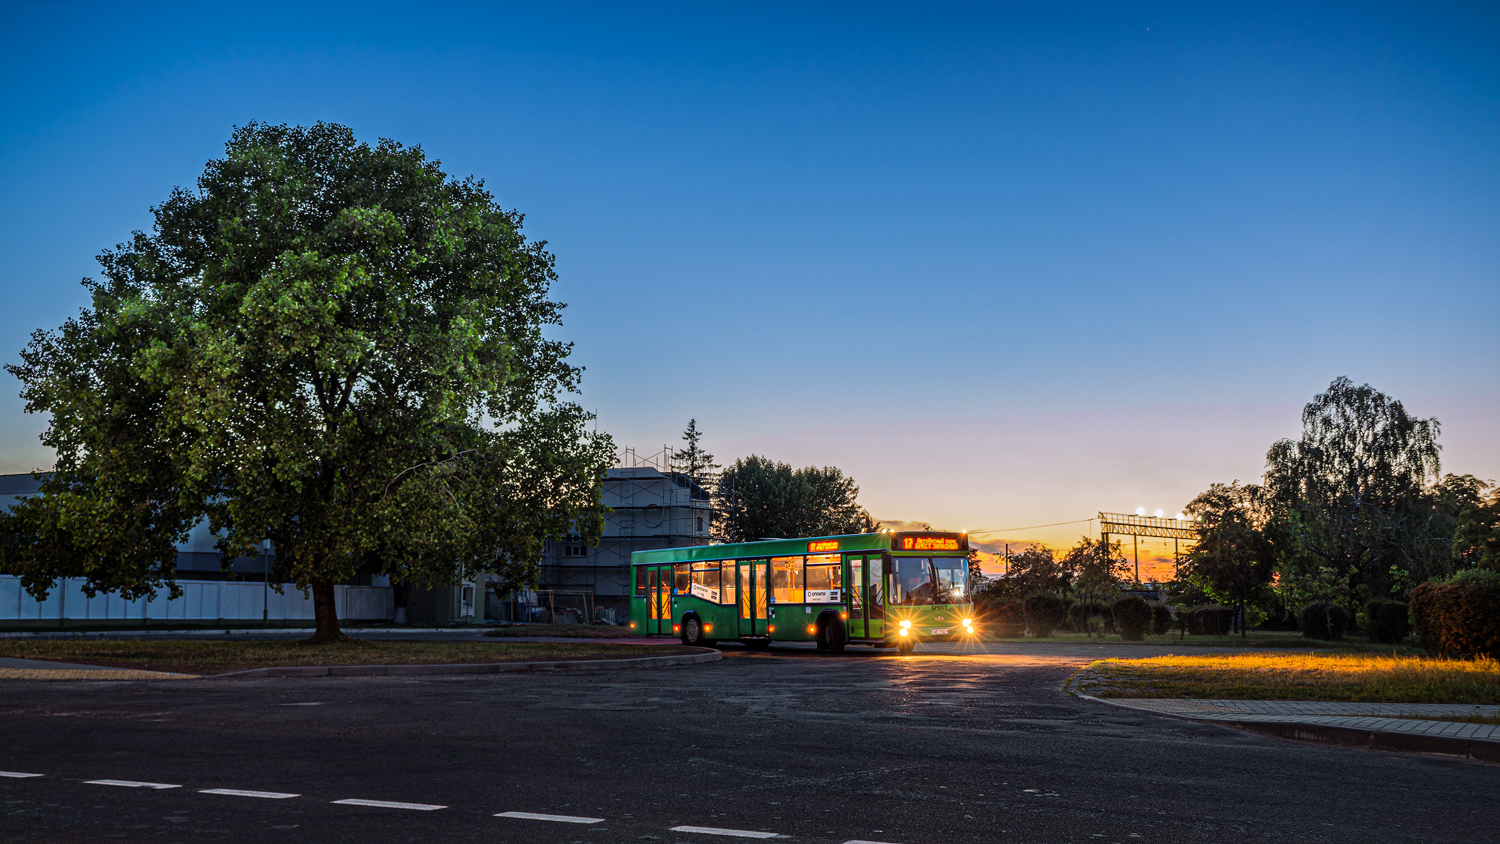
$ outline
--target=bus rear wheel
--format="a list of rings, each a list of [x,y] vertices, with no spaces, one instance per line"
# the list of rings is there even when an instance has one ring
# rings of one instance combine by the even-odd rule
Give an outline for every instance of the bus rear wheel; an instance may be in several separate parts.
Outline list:
[[[817,649],[835,654],[843,654],[843,646],[849,644],[849,633],[844,631],[843,622],[831,613],[827,614],[817,623]]]
[[[833,617],[824,626],[822,638],[824,647],[832,653],[837,654],[843,653],[847,642],[847,634],[842,620]]]
[[[897,645],[898,653],[903,656],[911,654],[914,650],[915,644],[913,641],[907,638],[903,638],[899,640]]]

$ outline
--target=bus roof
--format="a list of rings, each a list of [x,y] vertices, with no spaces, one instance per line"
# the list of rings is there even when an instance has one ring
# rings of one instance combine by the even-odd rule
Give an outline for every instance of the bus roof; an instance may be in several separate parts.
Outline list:
[[[631,565],[637,565],[739,559],[750,557],[772,557],[808,554],[881,550],[893,550],[893,544],[899,537],[918,537],[956,540],[955,547],[948,549],[958,553],[968,553],[967,534],[926,531],[906,533],[882,532],[877,533],[782,539],[773,539],[751,542],[693,546],[632,552]]]

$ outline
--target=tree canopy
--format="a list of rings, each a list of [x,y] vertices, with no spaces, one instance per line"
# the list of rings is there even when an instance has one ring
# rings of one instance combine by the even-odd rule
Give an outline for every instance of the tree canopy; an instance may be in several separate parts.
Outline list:
[[[1185,508],[1194,518],[1200,541],[1179,567],[1178,593],[1203,599],[1293,613],[1309,602],[1334,602],[1354,607],[1370,599],[1405,598],[1417,584],[1476,567],[1500,567],[1500,490],[1470,475],[1440,475],[1439,421],[1412,417],[1398,400],[1341,376],[1304,407],[1300,438],[1277,441],[1268,452],[1262,484],[1214,484]]]
[[[753,455],[736,460],[721,473],[716,484],[717,531],[721,540],[732,542],[753,541],[765,538],[872,533],[879,525],[857,501],[859,487],[836,467],[808,467],[795,470],[788,464]]]
[[[1350,589],[1375,594],[1388,593],[1393,585],[1391,572],[1411,569],[1428,530],[1429,491],[1439,478],[1438,420],[1413,418],[1400,403],[1367,385],[1357,386],[1341,376],[1304,408],[1301,438],[1276,442],[1268,452],[1265,488],[1270,513],[1268,531],[1278,547],[1284,579],[1328,568],[1347,580]]]
[[[56,472],[7,522],[4,561],[37,594],[63,576],[88,577],[89,588],[139,595],[175,587],[175,545],[206,517],[227,561],[268,539],[274,544],[274,576],[313,590],[319,637],[339,637],[332,588],[372,558],[387,573],[443,580],[490,570],[525,577],[546,537],[574,531],[594,539],[602,529],[601,479],[614,451],[608,437],[587,431],[590,416],[561,398],[578,387],[580,371],[567,362],[570,346],[544,337],[544,327],[559,324],[562,305],[547,298],[555,261],[543,243],[525,239],[521,214],[501,209],[477,179],[451,179],[421,149],[386,140],[370,147],[342,126],[289,127],[254,123],[238,129],[192,190],[179,188],[153,211],[154,228],[101,255],[102,280],[85,280],[92,306],[54,332],[37,331],[12,372],[23,384],[27,411],[51,414],[43,441],[57,452]]]
[[[1274,548],[1262,529],[1266,521],[1262,506],[1263,491],[1257,485],[1241,485],[1237,481],[1228,485],[1216,483],[1190,503],[1185,511],[1194,518],[1199,539],[1179,568],[1178,577],[1196,586],[1211,599],[1223,604],[1238,605],[1241,609],[1263,597],[1269,589],[1276,565]]]

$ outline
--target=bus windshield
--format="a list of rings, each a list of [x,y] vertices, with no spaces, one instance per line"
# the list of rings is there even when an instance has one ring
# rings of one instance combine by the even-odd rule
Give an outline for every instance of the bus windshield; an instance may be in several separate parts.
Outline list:
[[[967,603],[967,560],[961,557],[945,558],[934,558],[896,557],[892,561],[891,603],[899,605],[921,605]]]
[[[967,602],[968,560],[962,557],[944,557],[932,559],[937,578],[939,603],[955,604]]]

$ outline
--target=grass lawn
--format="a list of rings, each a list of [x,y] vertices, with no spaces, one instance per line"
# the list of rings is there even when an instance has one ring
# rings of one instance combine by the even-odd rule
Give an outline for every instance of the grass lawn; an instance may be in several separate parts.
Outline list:
[[[289,666],[407,664],[435,664],[629,658],[648,656],[666,656],[692,652],[679,646],[649,646],[540,642],[378,642],[358,639],[335,645],[276,640],[210,641],[144,639],[122,640],[76,639],[50,639],[42,640],[0,640],[0,657],[33,659],[102,666],[200,674],[216,674],[255,668]]]
[[[1088,665],[1072,679],[1073,690],[1099,697],[1427,703],[1500,704],[1500,661],[1492,659],[1452,660],[1392,653],[1388,647],[1386,654],[1340,652],[1328,653],[1259,653],[1100,660]]]
[[[637,635],[629,626],[615,626],[599,624],[507,624],[490,629],[485,632],[486,636],[499,638],[540,636],[578,638],[633,638]]]
[[[1157,647],[1233,647],[1238,648],[1346,651],[1357,651],[1381,654],[1397,653],[1416,655],[1424,652],[1418,647],[1371,643],[1358,638],[1327,642],[1308,638],[1295,631],[1250,631],[1246,638],[1239,635],[1190,635],[1183,637],[1176,633],[1164,635],[1148,635],[1140,642],[1125,641],[1117,634],[1091,637],[1087,634],[1056,632],[1049,638],[1021,637],[1000,637],[982,634],[978,637],[980,641],[1003,643],[1059,643],[1082,644],[1139,645]]]

